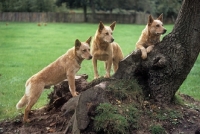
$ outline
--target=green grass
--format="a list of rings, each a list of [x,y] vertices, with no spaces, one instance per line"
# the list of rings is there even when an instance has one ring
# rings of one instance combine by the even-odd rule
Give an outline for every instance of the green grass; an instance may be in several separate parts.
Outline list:
[[[71,23],[50,23],[46,26],[38,27],[36,23],[11,23],[11,21],[7,27],[5,22],[0,22],[0,120],[14,117],[20,113],[18,112],[23,112],[23,109],[19,111],[16,110],[15,105],[23,95],[25,90],[24,86],[27,79],[31,76],[36,73],[63,54],[70,48],[74,45],[74,41],[78,38],[80,41],[84,41],[90,37],[88,36],[93,36],[99,24]],[[135,48],[135,44],[139,37],[144,26],[145,25],[121,24],[117,24],[114,33],[115,41],[119,43],[125,56],[132,52]],[[199,86],[198,82],[200,77],[200,70],[198,69],[200,65],[200,58],[199,58],[187,79],[181,87],[180,91],[186,94],[193,96],[198,99],[200,99],[200,96],[198,92]],[[93,78],[93,69],[91,61],[84,61],[80,70],[77,74],[88,74],[90,82]],[[52,90],[45,90],[39,100],[33,108],[38,108],[42,106],[47,103],[47,94]],[[98,62],[98,68],[100,75],[104,76],[105,70],[104,72],[103,62]],[[168,30],[168,34],[172,29],[174,25],[167,25],[165,26]]]

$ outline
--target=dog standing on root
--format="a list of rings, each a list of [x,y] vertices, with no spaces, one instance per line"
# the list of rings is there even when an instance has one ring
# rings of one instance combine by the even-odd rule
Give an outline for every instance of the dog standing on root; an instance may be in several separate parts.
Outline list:
[[[113,35],[113,31],[115,27],[116,22],[114,22],[109,26],[105,26],[101,21],[97,30],[93,40],[92,42],[91,51],[93,57],[92,62],[93,60],[94,73],[94,77],[95,79],[99,77],[99,75],[97,69],[97,60],[104,61],[105,61],[105,68],[106,72],[105,77],[110,77],[110,72],[112,64],[113,64],[113,69],[115,73],[118,68],[119,61],[120,62],[123,58],[123,54],[121,49],[119,45],[115,42],[113,42],[114,40]]]
[[[146,59],[147,57],[147,53],[149,53],[153,48],[156,43],[160,42],[160,36],[163,34],[167,31],[163,26],[163,14],[161,14],[155,21],[151,15],[149,15],[148,20],[148,22],[144,30],[143,30],[141,35],[137,43],[136,42],[136,47],[141,50],[142,55],[142,59]]]
[[[75,74],[77,73],[81,66],[80,67],[81,63],[84,59],[91,59],[92,57],[90,53],[90,47],[91,37],[85,42],[81,42],[77,39],[75,42],[75,46],[67,51],[67,52],[56,60],[40,71],[28,79],[25,85],[26,88],[24,96],[21,99],[17,104],[16,107],[17,109],[21,108],[26,105],[25,111],[23,119],[23,122],[31,122],[28,118],[29,113],[34,104],[36,103],[44,89],[53,85],[57,84],[65,79],[68,79],[69,87],[72,96],[77,96],[78,93],[76,92],[75,81]]]

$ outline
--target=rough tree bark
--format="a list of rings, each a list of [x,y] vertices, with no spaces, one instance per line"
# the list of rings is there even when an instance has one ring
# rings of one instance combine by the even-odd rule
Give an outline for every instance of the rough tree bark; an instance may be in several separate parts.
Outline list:
[[[140,52],[134,52],[131,54],[120,63],[118,71],[114,75],[115,78],[120,79],[129,79],[134,78],[138,79],[139,83],[144,86],[144,88],[147,92],[150,97],[156,101],[163,103],[170,103],[170,102],[178,89],[186,78],[194,64],[198,56],[200,49],[200,0],[184,0],[178,16],[173,29],[171,33],[164,37],[162,41],[155,46],[153,51],[148,55],[148,60],[141,60],[140,56]]]

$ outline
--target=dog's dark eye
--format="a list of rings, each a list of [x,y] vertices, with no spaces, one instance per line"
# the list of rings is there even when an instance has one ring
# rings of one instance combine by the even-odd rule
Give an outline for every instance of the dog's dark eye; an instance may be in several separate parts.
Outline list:
[[[160,25],[156,25],[156,27],[160,27]]]
[[[85,49],[81,51],[85,52],[88,50]]]
[[[109,35],[108,31],[107,33],[104,34]]]

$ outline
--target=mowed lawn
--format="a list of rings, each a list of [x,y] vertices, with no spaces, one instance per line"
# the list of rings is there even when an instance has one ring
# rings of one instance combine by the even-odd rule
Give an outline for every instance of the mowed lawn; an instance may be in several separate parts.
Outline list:
[[[76,39],[79,39],[80,41],[84,41],[95,34],[98,24],[74,23],[48,23],[47,26],[37,26],[37,23],[19,23],[9,22],[6,27],[6,22],[0,22],[0,120],[14,117],[24,111],[23,110],[16,110],[15,105],[20,99],[23,95],[25,90],[24,86],[27,79],[55,60],[60,56],[66,52],[69,48],[73,47]],[[140,35],[142,30],[145,26],[144,25],[124,24],[117,24],[113,35],[115,39],[115,41],[119,43],[125,56],[129,54],[135,49],[135,45]],[[199,57],[194,66],[186,80],[180,88],[180,92],[190,95],[196,98],[196,99],[200,99],[200,94],[198,90],[200,89],[199,81],[200,79],[200,59]],[[93,73],[92,60],[89,61],[83,61],[82,66],[78,74],[88,74],[89,76],[88,82],[93,79]],[[33,108],[38,108],[44,105],[48,102],[47,95],[52,89],[48,90],[45,90],[39,100]],[[105,74],[103,62],[98,62],[98,69],[101,76]],[[166,25],[167,35],[172,29],[174,25]]]

